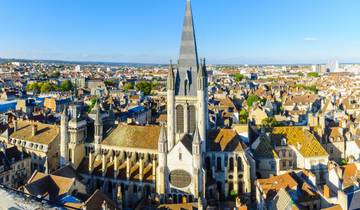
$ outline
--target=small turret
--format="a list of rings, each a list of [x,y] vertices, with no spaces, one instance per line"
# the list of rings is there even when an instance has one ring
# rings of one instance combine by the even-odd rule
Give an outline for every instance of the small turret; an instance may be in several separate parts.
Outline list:
[[[167,176],[167,150],[168,148],[166,134],[164,126],[162,126],[160,132],[158,146],[158,152],[159,150],[158,156],[158,160],[159,164],[157,170],[157,188],[156,186],[157,192],[158,194],[163,195],[166,193],[166,188],[167,180],[166,182]]]
[[[199,155],[201,154],[200,149],[201,141],[201,137],[200,137],[198,128],[197,128],[194,134],[193,142],[192,144],[193,150],[192,148],[193,154],[194,155]]]
[[[173,68],[172,61],[170,61],[170,66],[168,71],[167,86],[167,90],[174,90],[175,88],[175,79],[174,72]]]
[[[158,148],[160,153],[167,153],[167,139],[165,130],[164,126],[161,126],[159,138],[159,144],[158,142],[159,146],[158,144],[159,147]]]
[[[198,72],[198,90],[207,90],[207,73],[205,59],[203,59],[201,67]]]

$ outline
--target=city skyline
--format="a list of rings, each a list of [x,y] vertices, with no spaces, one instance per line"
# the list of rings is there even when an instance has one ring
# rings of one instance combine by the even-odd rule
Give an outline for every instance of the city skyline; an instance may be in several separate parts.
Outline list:
[[[82,1],[76,2],[66,1],[51,3],[45,1],[33,4],[16,1],[4,1],[0,10],[0,18],[4,20],[3,28],[8,29],[0,35],[0,57],[7,58],[36,59],[74,61],[89,61],[129,63],[155,63],[166,64],[170,59],[177,60],[183,10],[185,6],[183,1],[163,1],[157,0],[152,2],[134,1],[109,2],[105,4],[91,2],[85,6]],[[360,31],[354,27],[359,16],[356,12],[356,7],[359,3],[355,1],[340,2],[336,1],[323,1],[279,2],[273,1],[269,2],[263,1],[251,2],[230,0],[225,4],[217,0],[206,4],[200,0],[193,1],[197,31],[198,44],[200,48],[199,57],[206,57],[209,63],[216,64],[297,64],[326,63],[331,60],[338,60],[344,63],[360,62],[360,41],[356,39],[360,35]]]

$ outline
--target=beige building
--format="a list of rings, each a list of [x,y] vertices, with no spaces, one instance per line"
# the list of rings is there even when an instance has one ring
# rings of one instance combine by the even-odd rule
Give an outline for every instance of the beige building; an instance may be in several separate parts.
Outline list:
[[[9,145],[15,145],[20,149],[24,151],[31,156],[31,169],[45,172],[49,172],[54,170],[58,168],[59,164],[59,146],[60,142],[59,127],[56,125],[52,125],[35,122],[24,120],[14,120],[12,125],[10,125],[13,131],[5,142]]]

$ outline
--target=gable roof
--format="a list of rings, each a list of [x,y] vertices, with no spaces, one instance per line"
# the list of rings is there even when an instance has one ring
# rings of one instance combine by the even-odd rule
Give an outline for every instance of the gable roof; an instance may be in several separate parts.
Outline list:
[[[240,137],[235,130],[231,129],[220,129],[216,130],[213,130],[208,132],[208,141],[207,143],[208,151],[229,152],[240,152],[245,150],[246,149],[246,145],[242,143],[242,142]]]
[[[274,149],[270,142],[266,137],[265,135],[260,135],[257,141],[259,141],[257,146],[256,147],[253,151],[253,153],[255,157],[266,158],[278,158],[278,154],[277,153]],[[258,142],[254,142],[254,144],[256,143]]]
[[[103,193],[98,189],[84,202],[83,206],[86,207],[87,210],[93,210],[102,209],[102,206],[105,201],[108,209],[111,210],[115,210],[116,208],[116,206],[114,202],[110,199]]]
[[[274,127],[271,133],[271,138],[272,142],[276,145],[281,145],[281,141],[284,137],[286,140],[288,145],[290,145],[295,146],[300,153],[301,154],[305,157],[326,156],[328,156],[328,153],[326,151],[318,141],[313,134],[310,133],[307,129],[303,127],[291,126],[286,126],[282,127]]]
[[[15,131],[9,136],[12,138],[24,140],[42,144],[49,144],[57,138],[59,134],[59,131],[58,126],[54,125],[46,124],[38,122],[34,122],[19,120],[17,123],[18,127],[16,131]],[[37,131],[35,135],[33,137],[32,132],[32,124],[36,124],[37,126]]]
[[[47,175],[43,173],[35,171],[33,176],[32,177],[24,187],[28,192],[28,193],[33,195],[36,196],[41,195],[39,196],[45,197],[49,195],[50,200],[55,201],[61,198],[59,197],[67,193],[68,193],[73,184],[75,180],[73,179],[68,178],[54,175]]]

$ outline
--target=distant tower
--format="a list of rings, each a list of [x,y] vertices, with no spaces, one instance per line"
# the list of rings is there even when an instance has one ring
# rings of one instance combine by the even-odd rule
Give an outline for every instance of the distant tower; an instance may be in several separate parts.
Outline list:
[[[69,139],[68,126],[68,114],[67,109],[66,107],[61,115],[60,135],[60,166],[62,167],[69,163],[68,148]]]
[[[101,115],[101,109],[99,104],[97,100],[95,105],[96,113],[94,124],[94,138],[95,148],[95,152],[98,153],[100,149],[100,145],[102,141],[103,135],[103,127]]]
[[[159,140],[158,145],[158,150],[159,154],[158,157],[157,180],[156,185],[157,183],[156,189],[158,194],[163,195],[166,193],[167,177],[167,160],[168,144],[165,129],[162,125],[160,132]]]

